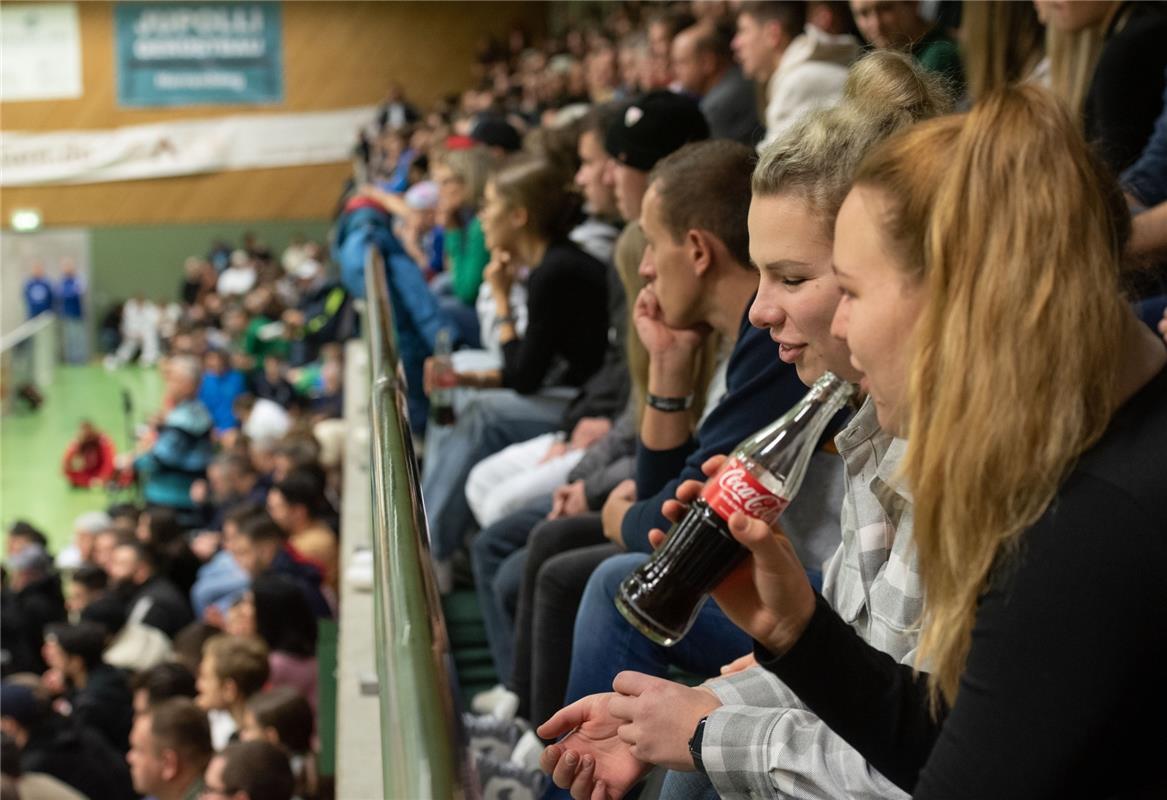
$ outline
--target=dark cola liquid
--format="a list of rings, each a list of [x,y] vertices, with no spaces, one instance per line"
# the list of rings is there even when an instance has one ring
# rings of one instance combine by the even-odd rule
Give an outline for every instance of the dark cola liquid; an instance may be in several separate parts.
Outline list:
[[[437,425],[442,426],[449,426],[454,424],[456,420],[456,415],[452,404],[435,405],[431,405],[431,414],[433,422]]]
[[[665,543],[652,558],[621,583],[615,604],[626,619],[649,638],[662,645],[672,646],[687,633],[698,611],[710,592],[748,555],[748,550],[732,539],[726,522],[702,499],[697,499],[684,518],[672,527]]]

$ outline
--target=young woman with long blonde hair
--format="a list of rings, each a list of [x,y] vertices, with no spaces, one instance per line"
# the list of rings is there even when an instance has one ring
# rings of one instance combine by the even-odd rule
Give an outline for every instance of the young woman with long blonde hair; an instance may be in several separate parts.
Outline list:
[[[1119,271],[1130,223],[1117,186],[1095,159],[1065,109],[1043,89],[1020,87],[990,94],[969,113],[925,122],[889,140],[867,157],[837,219],[833,263],[844,293],[833,327],[846,340],[886,429],[910,436],[902,475],[912,493],[925,607],[917,673],[864,643],[809,587],[784,537],[738,514],[730,529],[753,552],[739,580],[727,580],[714,595],[730,617],[756,639],[758,659],[882,773],[918,798],[1149,796],[1165,786],[1156,760],[1164,737],[1146,730],[1167,715],[1167,698],[1157,688],[1167,650],[1167,522],[1164,513],[1167,496],[1167,349],[1136,319],[1119,290]]]

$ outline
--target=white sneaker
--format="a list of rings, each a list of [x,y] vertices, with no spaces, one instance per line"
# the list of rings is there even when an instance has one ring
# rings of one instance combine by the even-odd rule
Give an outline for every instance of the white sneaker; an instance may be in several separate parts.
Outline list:
[[[540,767],[540,758],[545,748],[542,742],[534,730],[527,730],[515,745],[509,759],[511,763],[528,771],[538,771]]]
[[[491,689],[477,694],[471,701],[471,710],[478,714],[490,714],[499,719],[509,719],[513,718],[518,706],[518,696],[500,683]]]

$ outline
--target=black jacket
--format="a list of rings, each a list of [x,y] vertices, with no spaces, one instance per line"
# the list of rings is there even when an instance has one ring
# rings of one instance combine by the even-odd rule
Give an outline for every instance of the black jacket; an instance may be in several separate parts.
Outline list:
[[[67,615],[58,574],[54,573],[30,583],[19,591],[6,591],[3,601],[3,646],[10,658],[4,665],[4,674],[19,672],[43,672],[46,668],[41,655],[45,627],[50,624],[65,621]]]
[[[85,688],[75,691],[71,699],[73,710],[72,715],[78,724],[88,727],[100,733],[119,752],[124,754],[128,749],[128,740],[133,718],[133,699],[126,676],[121,670],[106,664],[102,664],[90,671]]]
[[[194,621],[194,616],[187,598],[165,577],[155,576],[140,586],[134,593],[128,604],[130,618],[156,628],[172,639],[184,627]]]
[[[24,772],[39,772],[46,773],[68,784],[88,797],[106,800],[130,800],[137,797],[133,789],[129,770],[123,754],[112,747],[102,735],[55,713],[50,713],[46,718],[34,724],[29,733],[29,739],[21,754],[21,766]]]

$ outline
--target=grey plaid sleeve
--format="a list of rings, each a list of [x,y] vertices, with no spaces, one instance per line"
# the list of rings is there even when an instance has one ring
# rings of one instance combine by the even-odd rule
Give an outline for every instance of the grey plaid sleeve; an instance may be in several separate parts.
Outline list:
[[[702,759],[706,773],[721,798],[788,798],[802,800],[902,800],[909,796],[870,766],[857,751],[832,732],[817,716],[803,709],[759,708],[744,706],[722,706],[707,717],[702,743]]]
[[[766,708],[801,708],[805,707],[793,692],[771,672],[759,666],[756,666],[731,675],[715,677],[706,681],[703,686],[713,692],[721,701],[723,705],[738,706],[752,706]]]

